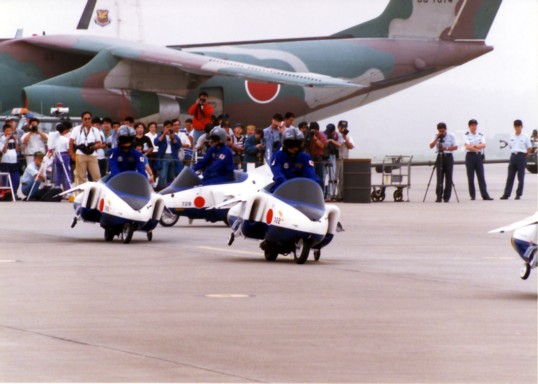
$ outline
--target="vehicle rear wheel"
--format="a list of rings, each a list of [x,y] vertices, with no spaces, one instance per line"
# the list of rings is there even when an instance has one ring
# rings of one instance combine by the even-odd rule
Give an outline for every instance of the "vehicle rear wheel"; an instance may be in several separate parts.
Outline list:
[[[173,212],[168,209],[164,209],[159,222],[162,226],[167,227],[171,227],[176,224],[179,219],[179,215],[174,214]]]
[[[274,250],[270,249],[271,250],[265,250],[264,253],[265,259],[268,261],[274,261],[276,260],[278,256],[278,252]]]
[[[296,249],[294,253],[294,258],[296,263],[299,264],[303,264],[307,261],[312,244],[311,240],[304,239],[300,238],[296,243]]]
[[[122,233],[123,243],[126,244],[130,242],[133,236],[135,228],[135,225],[127,223],[125,224],[124,224]]]
[[[315,261],[319,261],[321,255],[320,250],[321,249],[315,249],[313,253],[314,257],[314,259]]]
[[[115,234],[113,230],[109,229],[105,229],[104,233],[104,237],[105,241],[109,241],[107,242],[113,241]]]
[[[521,279],[526,280],[529,276],[531,272],[531,268],[529,264],[528,263],[524,263],[526,264],[521,268],[520,275]]]
[[[148,231],[150,232],[147,232],[147,239],[150,243],[151,242],[153,238],[153,234],[152,231]]]

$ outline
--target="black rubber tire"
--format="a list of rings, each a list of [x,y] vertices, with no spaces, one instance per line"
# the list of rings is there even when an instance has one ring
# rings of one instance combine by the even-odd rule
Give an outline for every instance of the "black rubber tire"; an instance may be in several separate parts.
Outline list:
[[[150,243],[151,242],[153,238],[153,234],[152,231],[148,231],[150,232],[147,232],[147,239]]]
[[[271,249],[269,250],[265,250],[264,253],[265,258],[267,261],[271,261],[271,262],[276,260],[278,256],[278,252]]]
[[[521,279],[525,280],[529,277],[531,272],[531,268],[529,264],[528,263],[524,263],[526,264],[522,267],[520,274]]]
[[[296,250],[294,253],[294,258],[296,263],[298,264],[302,264],[306,263],[307,260],[309,255],[312,244],[311,240],[307,240],[300,238],[296,243]]]
[[[321,254],[320,249],[315,249],[313,253],[314,259],[315,261],[319,261]]]
[[[135,226],[131,224],[124,224],[122,235],[124,244],[128,244],[131,240],[133,236],[135,228]]]
[[[393,196],[395,202],[402,202],[403,200],[403,191],[399,188],[395,190]]]
[[[104,237],[105,241],[109,242],[114,240],[115,235],[114,231],[109,229],[105,229],[104,233]]]
[[[163,212],[159,221],[162,226],[167,227],[171,227],[175,225],[178,221],[180,216],[173,213],[166,209]]]

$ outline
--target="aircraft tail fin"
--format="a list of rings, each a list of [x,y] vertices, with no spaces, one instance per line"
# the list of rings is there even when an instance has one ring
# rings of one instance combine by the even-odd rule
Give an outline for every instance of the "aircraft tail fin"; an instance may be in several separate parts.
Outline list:
[[[140,0],[124,0],[120,1],[114,0],[87,0],[86,5],[82,13],[77,26],[77,31],[87,31],[94,35],[112,37],[141,42],[144,40],[142,17],[142,11],[140,5]]]
[[[414,38],[452,40],[485,40],[502,1],[503,0],[391,0],[381,15],[374,19],[334,34],[334,37],[380,38]]]

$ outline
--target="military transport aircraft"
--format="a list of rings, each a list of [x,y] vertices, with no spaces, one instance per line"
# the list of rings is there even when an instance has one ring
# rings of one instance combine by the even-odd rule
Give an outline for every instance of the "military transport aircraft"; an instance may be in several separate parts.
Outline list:
[[[100,116],[131,115],[138,119],[159,121],[184,114],[202,90],[207,92],[217,114],[222,111],[262,126],[274,112],[293,111],[299,118],[306,115],[313,121],[353,109],[404,89],[478,57],[492,50],[485,40],[502,0],[390,0],[384,11],[377,18],[325,37],[164,47],[109,38],[75,35],[49,35],[7,40],[0,43],[0,109],[7,111],[22,104],[32,110],[38,111],[60,103],[69,104],[73,116],[87,109]],[[86,9],[86,20],[81,20],[81,28],[90,21],[88,14],[97,15],[97,22],[107,23],[107,15],[95,0],[89,0]]]

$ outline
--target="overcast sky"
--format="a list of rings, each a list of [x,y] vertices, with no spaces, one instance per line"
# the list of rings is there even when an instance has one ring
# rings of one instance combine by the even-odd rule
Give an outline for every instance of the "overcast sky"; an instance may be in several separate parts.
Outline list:
[[[363,107],[321,122],[323,124],[345,118],[350,122],[351,132],[358,145],[354,157],[369,157],[373,155],[380,161],[382,155],[411,154],[419,158],[434,156],[427,146],[439,121],[445,121],[449,129],[461,136],[465,132],[468,119],[475,118],[479,121],[479,129],[488,135],[490,156],[498,149],[499,134],[511,134],[513,119],[523,119],[527,135],[538,127],[537,102],[537,0],[504,0],[486,42],[496,48],[493,52],[419,85]],[[335,0],[331,1],[311,0],[229,0],[223,1],[205,0],[203,9],[195,1],[171,0],[123,0],[130,4],[139,4],[140,15],[123,13],[124,25],[126,20],[138,19],[143,21],[140,34],[128,32],[128,36],[161,45],[202,43],[258,39],[283,38],[329,35],[377,16],[385,7],[389,0]],[[71,32],[76,26],[86,1],[82,0],[0,0],[0,14],[5,15],[0,30],[0,37],[12,37],[18,28],[24,28],[24,36],[45,31],[49,34]]]

